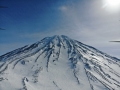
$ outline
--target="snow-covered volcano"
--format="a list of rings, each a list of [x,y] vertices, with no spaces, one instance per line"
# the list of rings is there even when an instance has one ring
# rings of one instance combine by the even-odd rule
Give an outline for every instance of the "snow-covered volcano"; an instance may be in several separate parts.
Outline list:
[[[64,35],[58,36],[57,35],[52,37],[47,37],[38,42],[31,45],[28,45],[21,48],[15,50],[4,55],[0,56],[0,90],[120,90],[120,60],[114,57],[112,57],[90,46],[84,44],[75,40],[73,40]]]

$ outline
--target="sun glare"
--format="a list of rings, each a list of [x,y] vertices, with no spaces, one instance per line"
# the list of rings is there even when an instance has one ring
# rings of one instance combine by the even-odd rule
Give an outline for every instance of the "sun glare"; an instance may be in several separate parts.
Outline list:
[[[120,0],[103,0],[104,7],[103,5],[103,7],[110,11],[120,11]]]
[[[106,0],[108,5],[110,5],[112,7],[116,7],[120,5],[120,0]]]

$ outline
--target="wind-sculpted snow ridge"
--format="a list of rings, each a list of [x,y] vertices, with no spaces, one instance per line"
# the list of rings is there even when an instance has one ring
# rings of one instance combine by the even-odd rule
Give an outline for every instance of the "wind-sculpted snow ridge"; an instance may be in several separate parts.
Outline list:
[[[0,90],[120,90],[120,60],[114,57],[108,55],[90,46],[84,44],[75,40],[73,40],[64,35],[58,36],[57,35],[52,37],[47,37],[38,42],[31,45],[27,45],[21,48],[15,50],[4,55],[0,56]]]

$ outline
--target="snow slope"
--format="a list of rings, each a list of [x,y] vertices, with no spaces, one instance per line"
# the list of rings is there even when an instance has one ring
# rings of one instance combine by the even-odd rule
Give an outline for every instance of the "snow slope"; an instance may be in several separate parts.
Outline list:
[[[75,40],[73,40],[64,35],[58,36],[56,35],[52,37],[47,37],[38,42],[31,45],[27,45],[21,48],[15,50],[4,55],[0,56],[0,90],[120,90],[120,60],[114,57],[112,57],[90,46],[84,44]]]

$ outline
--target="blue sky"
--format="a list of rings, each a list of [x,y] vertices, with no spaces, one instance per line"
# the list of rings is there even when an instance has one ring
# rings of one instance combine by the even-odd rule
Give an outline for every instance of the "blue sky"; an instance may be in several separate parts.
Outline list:
[[[60,35],[66,35],[71,38],[72,38],[81,42],[92,46],[110,55],[120,58],[120,43],[111,43],[108,41],[115,40],[120,40],[120,10],[113,10],[107,6],[105,6],[104,0],[0,0],[0,5],[2,6],[6,6],[9,8],[1,8],[0,11],[0,26],[1,28],[5,28],[7,30],[0,31],[0,55],[1,55],[13,50],[28,44],[31,44],[38,41],[47,36]]]

